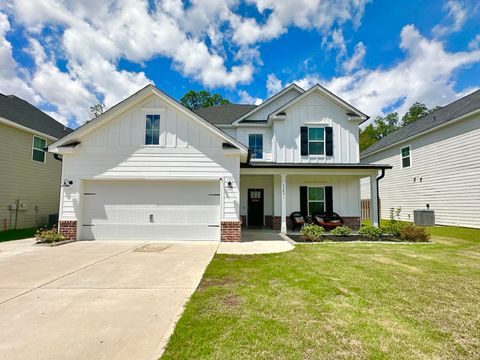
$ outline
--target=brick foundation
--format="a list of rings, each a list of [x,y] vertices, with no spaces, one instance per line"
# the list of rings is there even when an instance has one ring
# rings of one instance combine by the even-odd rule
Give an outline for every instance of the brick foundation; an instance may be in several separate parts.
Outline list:
[[[280,230],[281,228],[281,217],[279,216],[273,216],[272,219],[272,229],[276,230]]]
[[[59,227],[58,225],[59,232],[68,238],[68,240],[76,240],[76,233],[77,221],[61,221],[63,220],[59,221]]]
[[[221,224],[221,241],[224,242],[240,242],[241,240],[241,221],[222,221]]]
[[[273,228],[273,216],[269,215],[265,215],[264,220],[264,228],[274,229]]]
[[[246,215],[240,215],[241,225],[242,227],[246,227],[247,226],[246,223]]]
[[[349,227],[349,228],[353,230],[357,230],[359,229],[361,225],[361,221],[360,217],[343,217],[344,221],[344,225]]]

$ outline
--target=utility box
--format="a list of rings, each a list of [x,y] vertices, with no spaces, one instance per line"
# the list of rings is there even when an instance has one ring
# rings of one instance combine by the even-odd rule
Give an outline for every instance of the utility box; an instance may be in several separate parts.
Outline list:
[[[18,210],[21,211],[25,211],[29,209],[28,202],[25,200],[18,200]]]
[[[414,215],[414,221],[415,225],[422,226],[434,226],[435,224],[435,215],[433,210],[423,209],[418,209],[420,210],[415,210],[413,211]]]

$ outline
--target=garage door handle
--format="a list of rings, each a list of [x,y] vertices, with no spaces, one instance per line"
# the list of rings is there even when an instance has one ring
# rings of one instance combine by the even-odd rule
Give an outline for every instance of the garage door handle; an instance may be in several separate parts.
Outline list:
[[[151,224],[152,223],[154,222],[153,214],[150,214],[149,219]]]

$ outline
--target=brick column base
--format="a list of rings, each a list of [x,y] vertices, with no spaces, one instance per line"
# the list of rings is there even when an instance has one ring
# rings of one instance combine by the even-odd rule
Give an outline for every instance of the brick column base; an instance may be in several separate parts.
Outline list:
[[[343,217],[344,221],[344,225],[349,227],[349,228],[353,230],[357,230],[359,229],[361,225],[361,221],[360,217]]]
[[[221,221],[221,241],[224,242],[240,242],[241,240],[241,221],[237,221],[233,220],[234,221]]]
[[[272,221],[272,229],[277,230],[281,230],[281,217],[279,216],[273,216]]]
[[[76,240],[76,233],[77,221],[69,221],[61,220],[60,219],[58,228],[60,233],[67,237],[68,240]]]

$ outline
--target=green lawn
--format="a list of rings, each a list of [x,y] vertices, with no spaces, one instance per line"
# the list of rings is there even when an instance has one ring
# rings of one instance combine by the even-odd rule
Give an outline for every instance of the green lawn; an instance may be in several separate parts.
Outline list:
[[[166,359],[480,359],[480,230],[443,227],[431,229],[433,244],[390,245],[386,244],[337,244],[299,245],[289,253],[248,256],[216,255],[208,268],[199,288],[192,297],[171,338],[164,355]]]
[[[0,242],[4,242],[6,241],[22,239],[34,237],[36,232],[37,228],[27,228],[25,229],[21,229],[4,231],[0,232]]]

